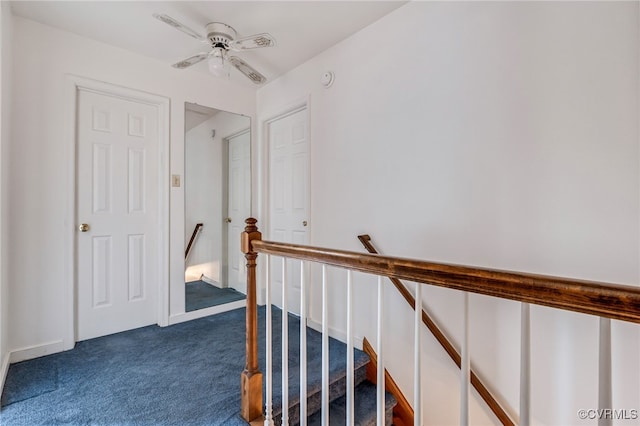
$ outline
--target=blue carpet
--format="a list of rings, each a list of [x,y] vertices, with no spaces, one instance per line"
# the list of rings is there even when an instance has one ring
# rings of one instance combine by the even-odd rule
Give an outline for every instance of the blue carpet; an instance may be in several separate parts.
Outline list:
[[[58,389],[58,368],[57,363],[52,363],[46,358],[40,358],[27,362],[20,363],[12,366],[12,374],[7,375],[4,394],[2,398],[2,404],[7,405],[35,397]]]
[[[163,328],[151,326],[77,343],[73,350],[11,365],[2,397],[1,425],[247,425],[239,416],[240,398],[240,374],[244,367],[245,337],[245,308]],[[291,398],[297,393],[299,380],[299,320],[290,315],[290,361],[289,365]],[[309,389],[319,386],[320,333],[308,329],[309,373]],[[331,338],[330,377],[344,374],[346,347]],[[274,361],[280,360],[280,330],[281,312],[274,308]],[[259,311],[260,366],[264,372],[264,306]],[[274,371],[274,406],[281,400],[279,393],[279,366]],[[366,355],[356,350],[356,364],[361,365],[367,361]]]
[[[219,288],[200,280],[186,283],[185,297],[186,301],[185,311],[190,312],[196,310],[219,305],[231,302],[246,299],[245,295],[232,288]]]

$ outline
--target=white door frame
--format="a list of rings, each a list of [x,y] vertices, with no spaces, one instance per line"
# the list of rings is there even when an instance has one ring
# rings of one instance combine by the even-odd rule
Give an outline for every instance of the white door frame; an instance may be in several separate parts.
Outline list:
[[[311,225],[308,231],[308,240],[311,245],[313,241],[313,213],[311,209],[311,186],[312,178],[311,159],[312,151],[310,105],[310,97],[308,95],[280,108],[268,114],[266,119],[261,120],[260,125],[260,130],[263,142],[262,147],[262,182],[261,193],[263,194],[261,206],[262,214],[262,222],[257,224],[262,234],[264,239],[269,239],[270,221],[270,199],[271,195],[269,190],[270,186],[270,152],[269,125],[274,122],[286,116],[293,114],[302,110],[306,110],[307,133],[306,137],[309,145],[308,166],[307,206],[308,218]],[[258,293],[258,304],[264,304],[266,299],[265,289],[261,287]],[[264,279],[260,280],[264,283],[266,277],[263,266],[259,275]],[[307,286],[311,282],[307,279]],[[258,260],[258,264],[262,263]]]
[[[77,243],[76,239],[77,215],[76,207],[77,199],[76,175],[77,169],[77,131],[78,95],[79,91],[86,91],[154,106],[158,108],[158,197],[158,250],[156,254],[158,259],[157,324],[164,327],[169,324],[169,191],[170,174],[169,159],[170,99],[165,97],[74,75],[66,75],[66,93],[67,119],[66,126],[68,149],[66,154],[68,175],[67,198],[67,208],[65,224],[67,228],[65,246],[67,284],[65,297],[66,331],[63,343],[64,350],[73,349],[76,340],[77,298]]]

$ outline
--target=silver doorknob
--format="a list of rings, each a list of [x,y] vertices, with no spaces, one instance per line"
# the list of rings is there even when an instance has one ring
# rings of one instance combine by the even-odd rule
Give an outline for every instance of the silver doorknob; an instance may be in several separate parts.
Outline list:
[[[302,222],[302,223],[305,228],[308,224],[306,220]]]
[[[89,231],[90,228],[89,224],[83,223],[78,228],[81,232],[85,232]]]
[[[226,219],[225,217],[225,222],[227,223],[231,223],[232,221],[233,220],[229,217],[227,217]]]

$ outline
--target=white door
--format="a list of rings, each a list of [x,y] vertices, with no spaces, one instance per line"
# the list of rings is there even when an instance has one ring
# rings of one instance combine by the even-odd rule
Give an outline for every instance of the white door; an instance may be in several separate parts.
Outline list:
[[[268,240],[298,244],[308,244],[309,215],[309,145],[307,123],[307,112],[306,108],[278,118],[268,124],[269,158],[269,225]],[[300,290],[300,261],[289,260],[287,270],[289,311],[299,312]],[[281,305],[282,267],[280,258],[274,259],[271,266],[272,280],[274,284],[274,303]]]
[[[82,340],[157,323],[158,245],[159,226],[158,221],[158,143],[158,107],[82,90],[78,92],[77,143],[77,220],[88,225],[87,231],[77,231],[77,340]]]
[[[227,213],[228,251],[228,286],[246,294],[246,261],[240,250],[240,236],[244,228],[244,220],[251,216],[251,163],[250,130],[247,130],[228,138],[228,209]]]

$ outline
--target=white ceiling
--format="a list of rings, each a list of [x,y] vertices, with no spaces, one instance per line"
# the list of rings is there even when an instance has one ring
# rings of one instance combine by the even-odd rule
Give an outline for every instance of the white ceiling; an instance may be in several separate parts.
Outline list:
[[[292,69],[404,4],[404,1],[175,1],[163,2],[141,1],[12,1],[13,14],[167,62],[167,66],[198,53],[207,50],[207,46],[161,22],[152,17],[152,13],[164,13],[203,34],[206,23],[214,21],[223,22],[235,28],[239,37],[265,32],[270,33],[277,41],[276,47],[247,51],[237,54],[271,80]],[[232,80],[254,85],[234,69],[231,75]],[[208,72],[206,61],[192,67],[201,72]]]

